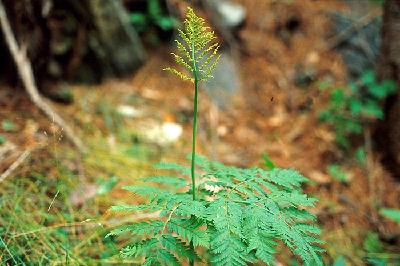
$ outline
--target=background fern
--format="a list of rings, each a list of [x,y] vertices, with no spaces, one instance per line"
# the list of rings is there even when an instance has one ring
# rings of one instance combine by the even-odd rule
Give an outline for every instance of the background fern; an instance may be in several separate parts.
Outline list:
[[[319,116],[320,120],[332,126],[334,130],[337,142],[342,148],[347,149],[351,147],[350,137],[356,135],[360,135],[370,122],[376,119],[384,119],[384,111],[381,102],[388,96],[396,92],[396,83],[392,80],[386,80],[378,81],[373,71],[367,71],[361,76],[360,80],[354,83],[350,83],[346,88],[337,87],[330,91],[330,101],[328,107],[320,112]]]

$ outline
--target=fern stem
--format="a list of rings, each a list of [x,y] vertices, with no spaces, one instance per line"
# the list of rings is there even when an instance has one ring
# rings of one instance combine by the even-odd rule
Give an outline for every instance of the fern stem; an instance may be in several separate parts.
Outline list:
[[[194,100],[193,121],[193,128],[192,145],[191,172],[192,190],[193,200],[196,200],[196,192],[195,171],[195,162],[196,146],[197,128],[197,124],[198,102],[198,77],[196,60],[195,56],[195,52],[194,43],[192,43],[192,51],[193,69],[194,83],[195,91]]]
[[[195,171],[196,144],[197,130],[197,124],[198,102],[198,73],[196,61],[195,46],[194,42],[192,42],[192,52],[193,68],[194,84],[195,90],[194,99],[193,120],[193,125],[192,146],[191,171],[192,191],[193,201],[197,200],[196,199],[196,192]],[[189,262],[190,266],[194,266],[194,260],[190,258]],[[190,247],[193,252],[194,252],[194,246],[192,240],[190,243]]]
[[[197,122],[198,102],[198,81],[196,76],[195,78],[195,90],[194,103],[193,122],[193,130],[192,149],[192,154],[191,169],[192,189],[193,200],[196,200],[196,192],[195,173],[195,160],[196,146],[197,126]]]

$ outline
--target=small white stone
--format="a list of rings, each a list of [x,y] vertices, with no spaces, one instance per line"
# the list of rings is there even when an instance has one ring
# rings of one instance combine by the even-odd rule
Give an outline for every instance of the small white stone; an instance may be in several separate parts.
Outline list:
[[[151,142],[156,143],[160,145],[168,145],[178,141],[181,136],[183,132],[182,126],[178,124],[170,122],[165,122],[161,124],[153,123],[142,125],[140,129],[141,131],[141,135],[146,139]]]
[[[162,130],[164,137],[165,138],[167,142],[174,142],[178,140],[182,134],[183,130],[181,125],[175,123],[169,122],[165,122],[162,126]]]
[[[117,108],[117,112],[123,116],[131,118],[136,118],[142,116],[142,111],[132,106],[128,105],[119,105]]]
[[[228,27],[234,27],[238,26],[244,21],[246,14],[244,7],[239,4],[233,3],[229,1],[218,1],[217,4],[217,10],[220,15],[221,15],[223,24]]]

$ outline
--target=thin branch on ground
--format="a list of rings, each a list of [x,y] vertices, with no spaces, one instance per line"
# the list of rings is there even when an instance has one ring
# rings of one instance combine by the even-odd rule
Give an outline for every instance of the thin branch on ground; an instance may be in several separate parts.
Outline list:
[[[31,153],[31,149],[27,149],[13,162],[10,166],[0,177],[0,183],[2,182],[16,170],[26,159]]]
[[[345,41],[352,37],[355,33],[359,31],[370,23],[373,19],[377,17],[377,14],[374,12],[369,12],[354,23],[333,37],[328,40],[327,43],[328,43],[327,50],[331,50],[335,48]]]

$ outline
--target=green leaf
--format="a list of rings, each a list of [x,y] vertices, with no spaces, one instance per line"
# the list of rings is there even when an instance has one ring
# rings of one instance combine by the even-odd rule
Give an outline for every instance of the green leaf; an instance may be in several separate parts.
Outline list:
[[[161,7],[159,1],[160,0],[148,0],[147,3],[148,10],[148,14],[154,19],[156,19],[161,16],[162,12]]]
[[[151,208],[150,205],[115,205],[117,206],[113,206],[109,209],[112,211],[121,212],[123,212],[140,211],[147,210]]]
[[[120,252],[120,254],[123,258],[134,257],[138,257],[145,256],[149,254],[152,254],[152,250],[153,250],[157,247],[158,243],[157,239],[153,238],[150,238],[127,246],[123,248]]]
[[[363,105],[362,107],[362,102],[360,100],[353,98],[351,98],[350,101],[350,110],[351,114],[355,115],[359,115],[361,113],[362,109]]]
[[[268,181],[276,184],[288,189],[292,190],[292,189],[300,187],[301,184],[309,180],[303,176],[298,172],[297,171],[292,169],[287,169],[275,168],[269,171],[259,170],[260,172],[261,177],[264,178]]]
[[[248,252],[255,251],[255,256],[259,259],[264,262],[268,265],[270,265],[274,262],[276,250],[277,243],[274,239],[275,235],[271,232],[259,229],[259,222],[249,215],[245,221],[245,225],[243,229],[244,233],[247,237],[248,246],[247,250]]]
[[[370,100],[366,102],[363,107],[363,114],[370,117],[374,118],[383,119],[384,115],[383,111],[380,105],[377,102]]]
[[[16,126],[15,125],[12,121],[8,120],[3,120],[1,124],[1,128],[5,131],[12,131],[16,130]]]
[[[197,259],[198,259],[197,255],[191,250],[189,246],[188,246],[177,238],[173,236],[169,235],[162,235],[161,242],[164,247],[169,251],[181,257],[187,258],[192,260]]]
[[[388,266],[388,262],[387,259],[381,258],[373,258],[369,257],[368,259],[367,257],[367,261],[370,265],[375,266]]]
[[[366,161],[366,153],[364,147],[359,147],[355,152],[354,157],[355,155],[356,160],[362,165],[365,165]]]
[[[385,94],[387,95],[394,94],[397,90],[397,85],[395,81],[391,80],[383,80],[381,83],[381,87],[384,92],[385,90]]]
[[[368,86],[368,90],[370,94],[380,100],[385,98],[389,95],[395,92],[396,92],[396,84],[394,81],[390,80],[384,80],[379,84],[371,84]]]
[[[156,220],[155,221],[145,222],[138,222],[131,225],[120,226],[120,227],[111,231],[105,236],[106,238],[110,236],[116,236],[127,233],[133,233],[131,234],[142,236],[147,235],[154,236],[159,231],[160,231],[164,224],[163,222]]]
[[[148,23],[146,15],[141,13],[131,13],[129,17],[132,24],[133,23],[137,28],[138,26],[139,30],[143,30],[146,26],[147,22]]]
[[[186,186],[188,186],[187,182],[185,179],[172,176],[154,176],[150,177],[147,177],[140,179],[146,182],[152,182],[161,184],[165,185],[169,185],[178,188],[182,188]]]
[[[381,215],[382,215],[389,219],[398,223],[400,223],[400,210],[396,209],[395,209],[384,208],[380,210]]]
[[[175,212],[180,215],[189,217],[191,216],[195,216],[195,217],[204,219],[207,215],[207,209],[201,201],[196,201],[190,200],[192,201],[183,202],[177,207]]]
[[[210,238],[208,232],[200,228],[205,224],[200,220],[192,217],[188,219],[183,219],[177,218],[171,219],[168,225],[168,230],[176,234],[184,240],[188,242],[192,242],[195,247],[200,246],[208,248],[210,244]]]
[[[356,84],[357,83],[351,82],[348,84],[348,88],[349,87],[352,94],[353,95],[358,95],[360,89],[358,85]]]
[[[251,258],[246,251],[247,250],[246,246],[237,235],[233,235],[228,228],[221,228],[213,232],[213,237],[211,241],[211,250],[212,254],[211,261],[213,265],[247,265],[248,262],[251,262]]]
[[[0,145],[5,143],[7,140],[7,138],[5,136],[1,135],[0,136]]]
[[[364,85],[370,86],[374,84],[375,84],[375,76],[374,72],[370,71],[367,71],[363,73],[361,77],[361,81],[362,81]]]
[[[342,169],[339,165],[335,164],[331,164],[330,166],[329,164],[327,171],[330,176],[334,179],[340,182],[346,183],[349,181],[348,174],[343,170]]]
[[[370,94],[378,99],[384,99],[387,95],[386,91],[379,85],[377,84],[373,84],[367,88]]]
[[[111,191],[119,181],[119,178],[115,176],[113,176],[105,180],[102,180],[99,184],[96,192],[98,195],[102,195],[107,193]]]
[[[160,261],[162,265],[182,266],[181,265],[176,257],[170,252],[164,249],[158,249],[157,252],[157,256],[159,263]]]
[[[346,262],[344,257],[343,256],[339,256],[334,262],[333,266],[346,266]]]
[[[156,23],[161,29],[165,31],[174,29],[177,24],[178,24],[176,20],[174,18],[167,16],[161,16],[163,17],[159,17],[156,21]]]
[[[338,108],[342,107],[345,102],[345,96],[344,91],[340,88],[336,88],[338,89],[334,89],[331,93],[331,101],[332,105]]]
[[[264,153],[262,157],[264,162],[264,166],[269,170],[274,169],[276,167],[274,163],[273,163],[268,155],[269,154]]]
[[[378,234],[370,231],[366,233],[367,234],[363,244],[364,249],[368,252],[371,253],[379,253],[383,251],[383,245],[379,238]]]
[[[136,185],[138,186],[124,186],[123,189],[134,193],[145,198],[148,196],[154,197],[157,196],[165,194],[169,194],[169,192],[157,187],[141,185]]]
[[[275,191],[271,193],[270,192],[269,196],[272,200],[276,202],[281,208],[293,207],[302,206],[306,207],[310,206],[314,206],[314,204],[316,200],[312,198],[308,198],[307,195],[297,192],[296,192]]]
[[[190,175],[191,171],[190,167],[182,166],[178,164],[170,162],[159,162],[161,163],[157,163],[155,166],[156,169],[171,170],[181,173],[185,175]]]

